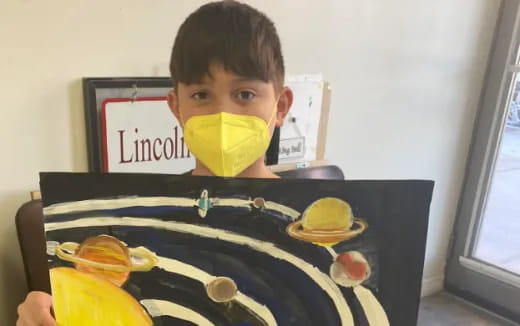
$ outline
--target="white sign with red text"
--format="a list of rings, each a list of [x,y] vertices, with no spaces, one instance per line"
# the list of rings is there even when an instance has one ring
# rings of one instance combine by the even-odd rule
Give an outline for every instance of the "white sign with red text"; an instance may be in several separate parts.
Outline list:
[[[194,168],[195,164],[194,158],[189,152],[184,142],[182,129],[169,108],[165,96],[157,98],[139,98],[134,101],[127,99],[108,99],[103,102],[101,113],[103,151],[104,151],[104,172],[127,172],[158,173],[178,174],[186,172]]]

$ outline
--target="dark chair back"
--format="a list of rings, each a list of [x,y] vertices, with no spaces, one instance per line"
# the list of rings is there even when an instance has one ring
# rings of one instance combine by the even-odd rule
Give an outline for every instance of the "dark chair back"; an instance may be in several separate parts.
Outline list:
[[[18,211],[15,218],[19,244],[20,245],[25,271],[27,283],[29,291],[42,291],[50,293],[50,283],[48,269],[46,250],[46,245],[43,218],[42,204],[41,200],[33,200],[22,205]]]
[[[340,180],[344,180],[344,175],[342,171],[339,167],[332,165],[325,165],[323,166],[316,166],[312,167],[295,169],[286,171],[278,172],[277,173],[280,177],[285,178],[292,179],[296,178],[301,179],[319,179]]]

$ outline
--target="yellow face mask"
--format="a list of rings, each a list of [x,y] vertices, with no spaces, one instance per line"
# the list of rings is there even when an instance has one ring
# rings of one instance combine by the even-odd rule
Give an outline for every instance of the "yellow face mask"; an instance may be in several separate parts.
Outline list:
[[[274,106],[270,119],[267,123],[261,118],[254,116],[240,115],[223,112],[208,115],[192,116],[184,125],[184,139],[190,151],[217,176],[236,176],[261,157],[267,150],[270,143],[270,132],[269,127],[275,115],[277,105]]]

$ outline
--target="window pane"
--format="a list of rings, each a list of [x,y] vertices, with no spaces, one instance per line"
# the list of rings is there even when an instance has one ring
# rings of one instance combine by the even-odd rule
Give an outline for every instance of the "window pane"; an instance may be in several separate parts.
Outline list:
[[[479,259],[520,275],[520,84],[517,78],[514,87],[505,129],[502,137],[501,144],[484,213],[483,220],[475,251],[474,256]]]

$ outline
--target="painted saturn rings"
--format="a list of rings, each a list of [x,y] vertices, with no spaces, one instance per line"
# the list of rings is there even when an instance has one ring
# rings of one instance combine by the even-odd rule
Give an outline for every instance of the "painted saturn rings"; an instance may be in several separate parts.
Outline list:
[[[331,246],[343,241],[351,239],[357,236],[366,230],[368,226],[367,222],[363,219],[354,217],[350,205],[346,202],[337,198],[328,197],[316,201],[309,206],[305,211],[301,219],[292,223],[287,227],[287,231],[290,236],[296,239],[309,242],[323,246]]]
[[[129,248],[121,241],[113,237],[106,235],[102,235],[88,238],[80,244],[73,242],[66,242],[61,244],[56,247],[56,255],[63,260],[74,263],[78,270],[91,273],[107,279],[119,286],[123,284],[128,278],[130,272],[139,271],[149,271],[157,264],[158,260],[155,254],[143,247]]]

